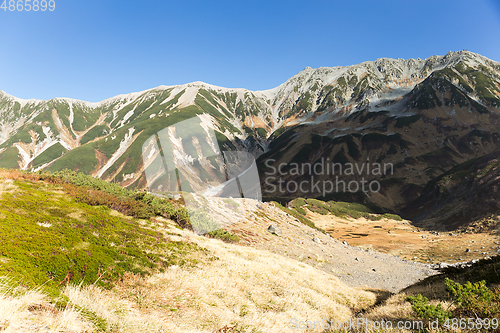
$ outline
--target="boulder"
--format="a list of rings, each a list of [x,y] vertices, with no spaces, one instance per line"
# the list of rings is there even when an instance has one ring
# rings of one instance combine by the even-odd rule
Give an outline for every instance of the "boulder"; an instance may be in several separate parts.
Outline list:
[[[281,237],[282,235],[282,231],[280,230],[281,229],[272,225],[271,224],[268,228],[268,231],[272,234],[274,234]]]

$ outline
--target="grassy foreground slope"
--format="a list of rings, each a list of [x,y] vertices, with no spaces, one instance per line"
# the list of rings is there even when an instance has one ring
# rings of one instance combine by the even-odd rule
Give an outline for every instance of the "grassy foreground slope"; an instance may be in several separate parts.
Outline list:
[[[487,287],[498,295],[498,258],[463,269],[448,269],[445,274],[429,278],[396,294],[380,290],[364,290],[347,286],[333,274],[286,256],[266,250],[200,236],[187,229],[182,229],[179,224],[189,225],[178,202],[155,200],[146,194],[124,190],[116,186],[75,173],[36,174],[0,170],[0,332],[288,332],[297,332],[291,324],[311,320],[317,324],[307,332],[331,332],[318,325],[322,318],[340,322],[363,318],[374,321],[427,320],[414,312],[406,296],[422,294],[430,299],[431,305],[442,304],[444,309],[457,317],[469,315],[463,308],[454,304],[445,290],[444,278],[449,277],[459,282],[486,280]],[[301,209],[339,216],[378,218],[368,207],[338,202],[322,202],[308,199],[294,201],[285,212],[303,217],[301,227],[315,232],[314,221],[303,215]],[[499,301],[487,303],[490,313],[498,309]],[[346,256],[345,248],[332,261]]]
[[[87,197],[81,197],[81,193],[89,193],[88,188],[52,184],[39,180],[37,175],[23,174],[15,172],[10,174],[14,179],[8,179],[10,173],[3,173],[2,190],[0,194],[0,237],[1,241],[0,254],[1,261],[0,274],[9,276],[23,285],[34,287],[43,284],[45,289],[52,291],[59,285],[70,281],[76,283],[95,283],[102,286],[109,286],[126,272],[143,275],[155,270],[163,270],[170,265],[186,261],[185,254],[191,250],[187,244],[171,242],[164,235],[153,228],[151,220],[136,220],[110,209],[104,205],[92,206],[84,202]],[[130,204],[125,209],[133,206],[131,201],[107,201],[111,205],[118,203]],[[95,193],[91,193],[95,199],[100,197]],[[138,210],[129,210],[132,214]]]
[[[196,235],[188,229],[181,229],[177,223],[160,215],[180,216],[182,211],[175,205],[144,200],[144,195],[121,192],[111,194],[112,185],[97,184],[75,185],[76,181],[59,176],[22,173],[17,171],[1,170],[0,176],[0,331],[9,332],[288,332],[290,318],[330,318],[344,320],[375,303],[375,294],[346,286],[336,277],[291,259],[267,252]],[[168,206],[168,213],[161,210]]]

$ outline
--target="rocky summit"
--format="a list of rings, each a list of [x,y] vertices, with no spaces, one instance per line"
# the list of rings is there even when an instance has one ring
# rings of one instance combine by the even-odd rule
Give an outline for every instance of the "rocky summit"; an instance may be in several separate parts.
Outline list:
[[[148,186],[143,171],[142,147],[146,140],[160,131],[178,122],[198,116],[202,125],[213,129],[220,148],[224,150],[244,150],[255,156],[259,170],[263,197],[271,199],[302,197],[316,197],[371,203],[387,210],[400,211],[419,196],[428,182],[460,164],[498,150],[500,136],[498,132],[500,99],[500,63],[468,51],[460,51],[423,59],[381,59],[345,67],[306,68],[276,88],[264,91],[225,88],[199,82],[175,86],[162,86],[141,92],[116,96],[97,103],[61,98],[47,100],[23,100],[0,92],[0,167],[54,171],[67,168],[80,171],[130,188],[143,189]],[[364,178],[368,186],[375,179],[380,186],[380,191],[325,191],[321,187],[305,186],[292,191],[292,186],[280,192],[279,183],[310,181],[313,172],[294,173],[291,168],[329,162],[357,167],[359,172],[315,173],[315,181],[325,182],[338,176],[338,182]],[[179,160],[190,161],[191,152],[179,151]],[[373,171],[378,165],[391,167],[378,172]],[[276,175],[279,165],[283,174]]]

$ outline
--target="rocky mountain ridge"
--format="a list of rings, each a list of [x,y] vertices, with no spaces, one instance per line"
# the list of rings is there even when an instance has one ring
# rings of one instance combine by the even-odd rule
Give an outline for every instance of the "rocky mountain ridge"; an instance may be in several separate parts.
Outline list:
[[[395,208],[415,197],[426,182],[456,164],[497,149],[498,108],[500,104],[500,64],[472,52],[461,51],[423,59],[381,59],[352,66],[313,69],[307,68],[274,89],[263,91],[224,88],[198,82],[175,86],[162,86],[141,92],[116,96],[98,103],[92,103],[64,98],[58,98],[47,101],[20,99],[0,92],[0,166],[33,170],[47,170],[74,169],[134,188],[146,188],[141,157],[141,145],[152,135],[177,122],[197,116],[214,129],[221,148],[229,150],[246,150],[258,157],[260,167],[268,158],[280,163],[295,161],[315,163],[321,156],[344,162],[376,161],[400,164],[387,180],[391,186],[384,187],[385,192],[373,196],[370,200],[387,203],[386,207]],[[401,201],[395,198],[404,188],[406,195]],[[399,180],[403,174],[407,180]]]

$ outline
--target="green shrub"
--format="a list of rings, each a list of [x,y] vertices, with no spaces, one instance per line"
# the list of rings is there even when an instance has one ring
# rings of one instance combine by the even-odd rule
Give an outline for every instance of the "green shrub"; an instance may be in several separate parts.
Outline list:
[[[208,215],[204,209],[197,209],[189,206],[188,213],[190,222],[189,225],[190,229],[195,231],[201,234],[204,234],[210,231],[219,229],[222,226],[217,222],[209,215]],[[183,212],[178,212],[181,214],[186,214]]]
[[[309,199],[298,198],[292,201],[290,205],[295,211],[302,215],[306,215],[306,211],[303,207],[307,205],[307,207],[310,211],[325,215],[332,214],[338,217],[344,218],[349,217],[356,219],[363,217],[364,218],[372,221],[376,221],[380,220],[384,217],[400,221],[403,219],[399,216],[394,214],[377,214],[370,208],[365,205],[357,203],[342,202],[330,201],[326,202],[316,199],[309,198]]]
[[[310,220],[296,211],[292,209],[287,208],[281,205],[280,203],[273,201],[274,205],[278,208],[292,216],[296,218],[302,223],[309,226],[310,227],[318,230],[324,233],[325,232],[323,229],[319,228]]]
[[[314,212],[316,212],[323,215],[327,215],[331,212],[333,212],[332,209],[329,204],[319,200],[315,199],[306,199],[305,202],[308,206],[308,209]]]
[[[329,213],[329,211],[323,206],[310,206],[309,209],[314,212],[318,213],[322,215],[328,215]]]
[[[176,221],[180,226],[189,228],[191,226],[188,213],[185,207],[179,204],[175,205],[173,200],[159,197],[144,191],[133,191],[122,187],[117,184],[107,182],[102,179],[71,170],[66,169],[61,171],[51,173],[45,171],[34,173],[39,179],[58,184],[70,184],[78,186],[74,188],[65,187],[73,192],[69,193],[76,199],[91,205],[103,205],[121,212],[128,215],[140,218],[147,218],[157,215],[161,215]]]
[[[304,208],[300,207],[299,208],[295,208],[296,211],[302,215],[306,216],[306,212]]]
[[[398,221],[402,221],[402,219],[399,215],[386,213],[387,214],[383,214],[383,217],[388,219],[392,219]]]
[[[338,217],[344,218],[348,216],[349,217],[356,219],[363,217],[369,220],[375,221],[380,220],[383,216],[376,214],[374,214],[372,210],[364,205],[356,203],[352,203],[331,201],[325,202],[315,199],[306,199],[305,202],[308,206],[309,210],[325,215],[330,213]],[[292,203],[294,207],[299,204]],[[299,210],[296,208],[297,212]]]
[[[442,324],[451,317],[451,313],[442,309],[442,305],[440,304],[436,305],[432,305],[428,304],[429,300],[425,297],[420,294],[416,296],[409,296],[405,299],[412,305],[412,309],[415,313],[417,317],[421,318],[432,319],[438,319],[440,324]]]
[[[325,204],[326,203],[322,201],[317,199],[309,198],[311,199],[306,199],[305,202],[309,205],[320,207],[324,206]]]
[[[485,318],[500,315],[500,289],[493,291],[486,287],[486,283],[484,280],[474,283],[468,281],[463,285],[450,279],[446,278],[445,283],[448,291],[458,306],[457,314],[466,315],[471,315]]]
[[[183,228],[191,229],[192,231],[192,227],[189,214],[187,210],[185,209],[176,209],[172,217],[173,220]]]
[[[153,208],[145,203],[129,198],[120,198],[102,191],[92,190],[82,186],[77,186],[69,184],[63,184],[62,186],[69,196],[80,202],[93,206],[104,206],[118,211],[126,215],[144,219],[154,216]]]
[[[223,229],[216,229],[218,230],[214,230],[207,233],[208,237],[219,239],[225,242],[234,243],[239,242],[240,238],[235,234],[230,232]]]
[[[376,221],[381,220],[383,216],[377,214],[373,214],[363,213],[363,217],[364,217],[369,220],[374,221]]]
[[[462,285],[446,277],[445,281],[446,287],[453,301],[458,306],[453,312],[453,317],[458,318],[497,318],[500,314],[500,288],[491,291],[486,285],[484,280],[473,283],[469,281]],[[441,324],[447,319],[452,317],[451,312],[443,310],[441,303],[435,306],[428,304],[429,300],[420,294],[416,296],[409,296],[405,299],[411,304],[417,318],[438,319]]]
[[[296,209],[297,209],[305,205],[306,204],[306,200],[303,198],[298,198],[292,201],[292,207]]]
[[[357,203],[334,201],[333,200],[328,202],[329,205],[333,207],[337,207],[337,209],[343,209],[360,212],[370,213],[374,213],[374,211],[370,208],[362,204]]]

